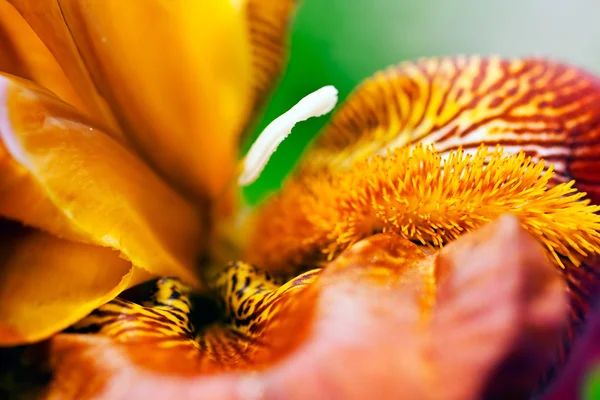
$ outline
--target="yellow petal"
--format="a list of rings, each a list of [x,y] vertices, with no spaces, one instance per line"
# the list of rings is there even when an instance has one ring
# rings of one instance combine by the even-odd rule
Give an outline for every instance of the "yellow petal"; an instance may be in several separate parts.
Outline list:
[[[0,346],[13,346],[40,340],[66,328],[89,313],[95,308],[116,297],[121,291],[143,279],[147,274],[134,273],[135,269],[115,251],[94,246],[75,243],[60,239],[34,229],[24,228],[15,223],[0,220],[0,273],[2,277],[0,288]]]
[[[50,52],[14,7],[4,0],[0,4],[0,49],[2,53],[0,60],[0,71],[19,76],[33,81],[49,89],[65,101],[85,111],[85,106],[75,91],[59,65]]]
[[[545,159],[548,165],[554,164],[557,181],[578,180],[577,186],[600,204],[600,169],[596,156],[600,151],[600,79],[574,67],[540,59],[503,59],[496,57],[484,58],[474,57],[437,58],[405,63],[378,73],[363,83],[334,116],[311,152],[307,154],[302,165],[304,172],[326,169],[347,168],[356,160],[375,153],[385,154],[387,150],[418,142],[433,143],[437,151],[445,153],[460,146],[473,151],[483,143],[491,147],[501,144],[507,154],[524,151],[535,160]]]
[[[252,58],[252,85],[254,93],[254,108],[260,107],[262,101],[272,88],[287,61],[287,38],[291,20],[295,9],[296,0],[244,0],[243,9],[247,19]]]
[[[116,250],[134,265],[155,274],[179,276],[196,284],[195,263],[204,243],[204,224],[197,211],[181,198],[152,172],[145,164],[117,142],[78,114],[72,107],[60,101],[47,92],[21,80],[0,76],[0,216],[19,221],[65,239],[103,246]]]
[[[219,194],[232,173],[238,138],[242,128],[247,126],[247,112],[250,107],[259,108],[285,64],[287,33],[296,3],[292,0],[271,1],[259,0],[197,2],[182,0],[167,3],[155,0],[145,2],[93,1],[83,3],[70,0],[9,0],[17,7],[55,55],[77,87],[96,103],[96,108],[104,108],[103,98],[97,96],[96,89],[109,101],[122,126],[128,131],[132,145],[159,170],[178,185],[195,194]],[[102,109],[104,119],[111,121],[111,114]]]
[[[109,128],[108,133],[123,140],[116,120],[103,97],[99,94],[95,85],[91,78],[67,27],[64,23],[61,10],[56,0],[8,0],[24,18],[55,58],[70,81],[85,105],[81,108]],[[30,48],[31,55],[40,53]],[[56,93],[61,97],[61,93]]]
[[[76,45],[99,90],[107,99],[129,137],[142,155],[175,184],[200,197],[220,194],[234,172],[238,137],[248,115],[250,97],[250,56],[244,19],[228,0],[199,1],[195,0],[162,1],[156,0],[94,0],[90,1],[58,0],[59,6]]]

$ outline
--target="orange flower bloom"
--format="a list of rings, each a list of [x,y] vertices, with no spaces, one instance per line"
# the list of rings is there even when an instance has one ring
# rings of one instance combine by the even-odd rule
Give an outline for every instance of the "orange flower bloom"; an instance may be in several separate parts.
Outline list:
[[[600,80],[580,70],[546,60],[463,57],[424,60],[391,68],[366,81],[337,112],[280,192],[254,210],[237,203],[237,185],[253,181],[296,122],[330,112],[338,98],[335,89],[327,86],[310,95],[268,127],[242,161],[238,163],[238,143],[283,66],[286,28],[294,9],[294,0],[127,0],[0,0],[0,72],[0,344],[4,362],[0,369],[7,393],[52,398],[372,398],[459,399],[529,394],[560,358],[561,342],[585,316],[597,272],[596,256],[600,253],[600,144]]]

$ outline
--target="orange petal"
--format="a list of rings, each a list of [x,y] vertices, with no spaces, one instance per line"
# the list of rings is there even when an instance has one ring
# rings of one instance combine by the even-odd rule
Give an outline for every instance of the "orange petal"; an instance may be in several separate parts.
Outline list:
[[[33,229],[23,228],[17,224],[0,221],[0,273],[2,277],[0,288],[0,346],[12,346],[44,339],[76,322],[97,307],[114,298],[122,291],[148,277],[119,256],[119,252],[89,245],[70,242]]]
[[[107,132],[115,137],[123,139],[116,121],[104,98],[100,95],[83,61],[67,27],[64,22],[61,10],[56,0],[8,0],[24,18],[55,58],[75,89],[78,95],[84,103],[82,109],[92,116],[96,121],[100,121],[108,128]],[[29,51],[31,57],[41,54],[32,47]],[[61,93],[56,92],[62,99],[68,101],[68,97],[63,99]]]
[[[375,235],[353,246],[317,276],[310,272],[285,284],[288,290],[262,295],[263,301],[252,303],[245,290],[261,298],[260,292],[276,286],[266,274],[259,283],[243,279],[254,272],[239,264],[235,274],[224,276],[226,299],[234,307],[230,326],[208,325],[199,330],[197,342],[186,321],[190,303],[177,284],[165,286],[167,295],[152,307],[140,307],[120,300],[103,307],[90,318],[91,327],[102,327],[100,335],[62,334],[53,339],[49,349],[53,380],[49,393],[62,398],[106,397],[111,398],[192,398],[201,392],[204,398],[334,398],[477,399],[502,382],[499,393],[518,399],[529,393],[554,356],[563,331],[566,314],[566,298],[560,275],[556,273],[533,238],[523,231],[515,217],[504,217],[495,223],[450,245],[442,253],[428,255],[415,245],[392,234]],[[528,368],[515,376],[503,367],[516,360]]]
[[[98,245],[116,250],[134,265],[153,274],[178,276],[192,283],[197,283],[196,261],[204,245],[205,227],[197,211],[174,192],[143,163],[114,140],[77,113],[75,109],[34,85],[15,78],[0,76],[0,216],[18,221],[68,240]]]
[[[291,18],[295,10],[296,0],[281,0],[277,1],[263,0],[244,0],[244,10],[248,22],[248,26],[252,57],[252,85],[254,92],[254,107],[258,108],[275,83],[287,61],[287,39]]]
[[[485,58],[472,57],[437,58],[405,63],[378,73],[363,83],[333,117],[330,124],[321,134],[312,151],[307,153],[301,166],[304,173],[327,169],[347,168],[357,159],[415,142],[433,143],[437,151],[444,152],[460,147],[473,151],[483,143],[493,147],[500,143],[509,154],[524,151],[536,160],[543,159],[554,166],[559,181],[576,180],[578,188],[588,193],[595,203],[600,204],[600,162],[596,156],[600,151],[600,79],[577,68],[541,59],[503,59],[496,57]]]
[[[75,91],[59,65],[46,47],[14,7],[4,0],[0,4],[0,47],[2,51],[2,57],[0,61],[0,71],[19,76],[31,80],[52,91],[63,100],[85,111],[84,104]]]
[[[228,0],[209,1],[181,0],[167,2],[158,0],[140,1],[100,0],[82,2],[77,0],[58,0],[58,6],[84,62],[100,92],[109,102],[120,123],[136,148],[163,174],[175,184],[200,197],[220,194],[231,178],[234,171],[238,138],[249,111],[251,94],[250,59],[245,23],[243,17]]]

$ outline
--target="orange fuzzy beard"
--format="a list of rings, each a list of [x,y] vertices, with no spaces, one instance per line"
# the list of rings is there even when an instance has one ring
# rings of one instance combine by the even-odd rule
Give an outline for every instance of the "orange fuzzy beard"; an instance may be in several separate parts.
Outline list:
[[[583,199],[586,194],[573,188],[573,181],[550,187],[549,182],[553,175],[552,167],[544,171],[544,163],[535,163],[522,152],[507,157],[499,146],[493,153],[481,146],[473,156],[462,150],[452,151],[445,156],[430,147],[417,145],[389,151],[386,156],[377,155],[355,163],[350,169],[336,172],[325,171],[291,180],[281,194],[268,201],[259,211],[248,255],[250,262],[272,270],[314,265],[333,258],[358,240],[379,232],[391,232],[424,245],[440,247],[506,213],[517,215],[523,227],[543,244],[554,262],[564,268],[563,258],[577,266],[587,254],[600,253],[600,216],[596,215],[600,208]]]

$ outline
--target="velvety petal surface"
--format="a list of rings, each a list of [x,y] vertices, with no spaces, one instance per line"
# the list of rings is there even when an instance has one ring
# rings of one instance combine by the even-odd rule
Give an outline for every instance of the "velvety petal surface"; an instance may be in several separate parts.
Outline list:
[[[221,279],[220,292],[230,319],[214,324],[192,325],[188,319],[197,303],[177,281],[161,280],[153,300],[143,306],[122,299],[105,305],[76,327],[97,334],[60,334],[48,344],[49,367],[53,377],[46,393],[51,398],[88,398],[99,396],[120,399],[148,396],[155,398],[195,398],[200,392],[205,399],[330,397],[337,398],[478,399],[491,388],[499,388],[495,395],[524,397],[553,360],[566,320],[566,300],[564,285],[534,239],[524,231],[514,217],[506,217],[462,238],[439,253],[428,252],[394,234],[375,235],[355,245],[322,271],[309,272],[281,286],[253,267],[235,263]],[[505,366],[516,359],[528,368],[515,376]]]
[[[69,241],[104,247],[113,251],[98,249],[101,258],[95,259],[95,264],[77,269],[79,273],[65,274],[57,272],[56,279],[63,279],[71,288],[89,281],[104,269],[110,270],[109,264],[101,260],[116,254],[150,274],[176,276],[194,285],[198,284],[196,265],[197,258],[204,249],[206,231],[205,220],[200,213],[178,195],[149,169],[143,162],[77,112],[74,108],[59,100],[52,94],[26,81],[7,76],[0,76],[0,217],[14,220]],[[52,293],[53,285],[49,283],[44,300],[50,303],[59,301],[64,292]],[[118,277],[115,287],[130,268],[128,263],[119,260],[118,272],[111,279]],[[101,304],[101,298],[86,303],[87,312]],[[70,252],[64,251],[64,264],[73,266],[78,260],[70,260]],[[53,264],[60,264],[60,251],[53,254],[57,260],[47,266],[49,274],[54,269]],[[35,307],[24,299],[17,307]],[[27,265],[18,263],[11,268],[27,269]],[[64,244],[67,248],[75,244]],[[33,284],[45,284],[41,281]]]

